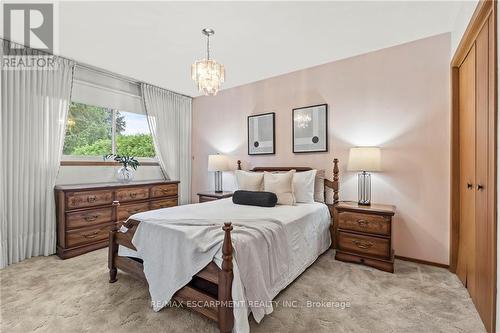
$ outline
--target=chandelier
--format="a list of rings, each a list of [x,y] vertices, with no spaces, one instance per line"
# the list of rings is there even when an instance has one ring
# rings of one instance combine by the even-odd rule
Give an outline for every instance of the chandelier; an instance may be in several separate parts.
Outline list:
[[[210,58],[210,36],[215,34],[214,29],[206,28],[201,31],[202,33],[207,36],[207,58],[195,61],[192,65],[191,72],[192,78],[196,83],[199,91],[207,95],[213,96],[216,95],[225,79],[225,69],[223,65]]]
[[[307,128],[312,119],[311,118],[310,114],[306,113],[299,113],[295,116],[294,120],[297,125],[298,128]]]

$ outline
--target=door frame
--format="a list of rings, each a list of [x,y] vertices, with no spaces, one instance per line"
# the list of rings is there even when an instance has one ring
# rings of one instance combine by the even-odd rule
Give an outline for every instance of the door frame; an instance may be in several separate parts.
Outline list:
[[[488,191],[488,220],[492,221],[493,231],[490,236],[493,247],[492,265],[494,274],[492,290],[496,290],[497,254],[497,157],[497,96],[498,92],[497,77],[497,0],[484,0],[479,2],[455,53],[450,63],[451,83],[451,156],[450,162],[451,168],[450,191],[450,247],[449,270],[455,274],[457,268],[460,227],[460,193],[459,136],[459,68],[464,60],[490,14],[493,20],[493,34],[491,38],[493,42],[493,72],[489,78],[489,119],[493,119],[493,123],[489,121],[488,153],[490,157],[488,164],[489,175],[486,187]],[[493,302],[493,328],[495,325],[496,293]]]

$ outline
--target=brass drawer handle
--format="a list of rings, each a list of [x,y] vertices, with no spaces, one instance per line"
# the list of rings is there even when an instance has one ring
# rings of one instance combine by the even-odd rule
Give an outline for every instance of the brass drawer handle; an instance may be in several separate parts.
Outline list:
[[[171,191],[173,190],[169,189],[160,188],[161,192],[166,193],[173,192]]]
[[[358,225],[363,228],[366,228],[368,226],[369,222],[366,220],[359,219],[361,220],[357,220]]]
[[[128,194],[130,195],[129,196],[132,198],[136,198],[137,194],[138,193],[133,192]]]
[[[99,233],[99,231],[94,231],[94,232],[86,234],[82,234],[83,237],[88,238],[95,238]]]
[[[94,195],[90,196],[87,197],[87,202],[92,203],[96,201],[96,196]]]
[[[358,248],[365,249],[371,248],[374,244],[371,242],[364,242],[357,240],[352,240],[352,241]]]
[[[99,216],[100,215],[88,215],[83,218],[88,222],[91,222],[96,220]]]

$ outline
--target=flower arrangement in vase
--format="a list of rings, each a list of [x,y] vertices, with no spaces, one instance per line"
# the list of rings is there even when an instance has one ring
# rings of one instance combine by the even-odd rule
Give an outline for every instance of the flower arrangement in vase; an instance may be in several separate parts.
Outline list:
[[[112,154],[108,154],[103,156],[104,161],[111,158],[115,161],[121,164],[122,166],[117,172],[117,177],[118,181],[124,183],[128,183],[132,181],[134,176],[133,170],[137,170],[137,167],[141,165],[138,160],[133,156],[122,155]]]

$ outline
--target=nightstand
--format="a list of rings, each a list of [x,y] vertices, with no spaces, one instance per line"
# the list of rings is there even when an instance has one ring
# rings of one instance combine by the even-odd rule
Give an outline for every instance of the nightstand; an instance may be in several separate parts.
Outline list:
[[[233,192],[228,191],[220,192],[211,191],[207,191],[205,192],[200,192],[196,194],[199,196],[199,201],[200,203],[210,201],[222,199],[227,198],[229,198],[233,196]]]
[[[395,213],[396,206],[375,204],[368,206],[359,205],[355,202],[341,202],[335,208],[335,226],[336,252],[335,259],[345,261],[363,264],[377,268],[381,270],[394,273],[394,252],[392,246],[392,218]]]

